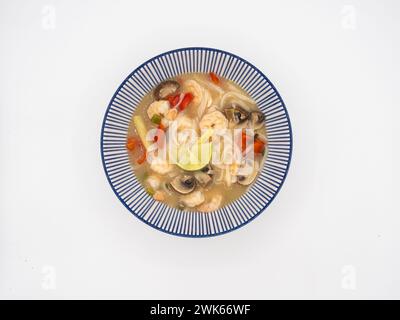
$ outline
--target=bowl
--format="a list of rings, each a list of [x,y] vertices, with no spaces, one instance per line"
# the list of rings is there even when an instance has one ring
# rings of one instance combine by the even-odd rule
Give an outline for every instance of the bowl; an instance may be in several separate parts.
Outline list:
[[[174,235],[186,237],[207,237],[219,235],[235,230],[251,221],[266,209],[276,196],[281,188],[287,175],[291,159],[292,149],[292,131],[288,113],[280,94],[268,78],[252,64],[234,54],[218,49],[198,47],[192,47],[168,51],[150,59],[134,70],[121,84],[113,95],[105,113],[101,133],[101,156],[106,176],[115,194],[125,207],[135,216],[155,229]],[[227,205],[213,212],[182,211],[156,201],[144,190],[131,167],[125,146],[128,129],[133,113],[143,97],[162,81],[183,73],[200,72],[212,72],[233,81],[249,93],[265,116],[268,142],[268,154],[257,178],[244,195]]]

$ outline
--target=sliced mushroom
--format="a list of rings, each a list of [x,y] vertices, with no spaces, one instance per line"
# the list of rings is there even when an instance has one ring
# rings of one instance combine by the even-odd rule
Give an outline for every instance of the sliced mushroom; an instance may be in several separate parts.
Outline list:
[[[258,111],[254,111],[250,113],[249,119],[249,123],[254,130],[260,129],[264,124],[265,119],[265,115],[261,112]]]
[[[208,164],[203,168],[202,167],[201,171],[211,176],[213,176],[214,172],[210,164]]]
[[[195,189],[196,185],[196,181],[195,177],[191,175],[187,175],[183,174],[184,175],[179,175],[174,178],[170,183],[170,187],[175,191],[181,194],[188,194],[192,192]]]
[[[157,100],[162,100],[173,94],[177,93],[180,87],[180,85],[177,81],[171,80],[167,80],[162,82],[155,88],[154,93],[154,98]]]
[[[253,169],[250,174],[246,175],[238,175],[237,180],[238,183],[245,186],[249,185],[254,181],[257,176],[259,168],[259,165],[257,161],[254,161]]]
[[[240,106],[233,104],[231,106],[227,107],[224,108],[224,113],[229,122],[235,126],[237,126],[244,125],[249,117],[249,113],[245,109]]]
[[[210,184],[212,180],[212,176],[202,171],[198,171],[194,173],[194,176],[198,183],[203,187],[205,187]]]

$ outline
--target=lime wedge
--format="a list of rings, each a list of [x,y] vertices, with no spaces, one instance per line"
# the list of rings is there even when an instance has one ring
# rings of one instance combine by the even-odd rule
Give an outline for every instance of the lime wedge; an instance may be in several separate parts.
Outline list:
[[[187,148],[186,146],[181,146],[178,150],[178,158],[177,165],[182,169],[188,171],[195,171],[199,170],[203,168],[210,162],[212,155],[212,145],[210,142],[200,143],[200,139],[198,142],[191,146],[191,148]]]
[[[212,154],[212,147],[211,143],[205,143],[203,144],[195,143],[191,149],[188,149],[183,147],[179,149],[177,165],[184,170],[189,171],[195,171],[199,170],[203,168],[210,162]]]

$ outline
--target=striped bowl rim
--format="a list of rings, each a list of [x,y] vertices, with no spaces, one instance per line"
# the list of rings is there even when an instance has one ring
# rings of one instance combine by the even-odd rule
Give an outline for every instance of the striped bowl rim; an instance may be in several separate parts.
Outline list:
[[[169,51],[156,56],[143,63],[126,77],[114,94],[109,103],[103,120],[100,145],[102,162],[107,179],[117,197],[132,214],[155,229],[174,235],[185,237],[209,237],[223,234],[235,230],[251,221],[266,209],[279,192],[286,178],[291,161],[293,140],[290,119],[285,105],[277,89],[261,71],[243,58],[223,50],[203,47],[188,47]],[[267,136],[269,152],[258,177],[244,195],[227,205],[215,211],[208,213],[193,211],[180,211],[154,199],[148,195],[137,179],[130,165],[125,145],[129,125],[133,113],[144,95],[151,91],[158,83],[182,73],[195,72],[210,72],[210,70],[236,83],[250,94],[266,117]]]

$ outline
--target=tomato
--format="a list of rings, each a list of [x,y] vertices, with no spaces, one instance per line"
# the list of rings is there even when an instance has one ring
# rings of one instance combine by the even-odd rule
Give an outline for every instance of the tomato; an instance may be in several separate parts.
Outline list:
[[[256,138],[255,137],[253,145],[254,153],[260,154],[264,152],[265,147],[265,143],[261,140]],[[243,129],[241,139],[241,144],[242,152],[245,152],[246,148],[247,148],[250,137],[246,135],[246,133]]]
[[[170,103],[170,106],[171,108],[176,106],[178,103],[180,99],[180,94],[175,95],[171,96],[170,96],[167,98]]]
[[[183,99],[180,105],[179,106],[180,111],[183,111],[191,102],[194,98],[193,94],[189,92],[185,94]]]

